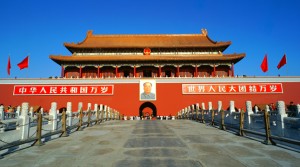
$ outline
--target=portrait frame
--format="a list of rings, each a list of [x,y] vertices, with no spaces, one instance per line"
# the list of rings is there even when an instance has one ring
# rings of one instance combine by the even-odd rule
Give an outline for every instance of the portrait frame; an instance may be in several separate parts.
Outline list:
[[[139,88],[139,97],[140,101],[156,101],[156,95],[157,97],[156,90],[156,80],[152,79],[142,79],[141,81],[140,79]],[[151,96],[149,96],[145,97],[144,94],[145,90],[144,92],[144,84],[146,83],[150,83],[151,85]]]

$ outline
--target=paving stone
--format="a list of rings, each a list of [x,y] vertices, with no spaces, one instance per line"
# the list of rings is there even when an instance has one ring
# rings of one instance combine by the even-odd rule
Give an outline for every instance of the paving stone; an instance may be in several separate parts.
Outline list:
[[[199,157],[198,155],[198,160],[204,165],[202,166],[218,167],[216,166],[229,167],[243,167],[247,166],[234,158],[230,156],[224,155],[200,155]]]
[[[185,147],[186,145],[181,141],[177,138],[170,138],[158,137],[156,138],[151,137],[147,138],[137,138],[129,139],[124,146],[126,148],[131,148],[148,147]]]
[[[186,156],[187,153],[188,152],[182,149],[163,148],[153,148],[151,149],[138,149],[126,151],[123,153],[126,155],[130,155],[136,157],[174,157],[181,158]]]
[[[186,167],[202,167],[202,166],[198,161],[192,160],[185,160],[167,159],[162,160],[160,159],[142,159],[140,160],[122,160],[113,165],[113,167],[129,167],[127,166],[134,167],[142,167],[140,166],[147,167]]]

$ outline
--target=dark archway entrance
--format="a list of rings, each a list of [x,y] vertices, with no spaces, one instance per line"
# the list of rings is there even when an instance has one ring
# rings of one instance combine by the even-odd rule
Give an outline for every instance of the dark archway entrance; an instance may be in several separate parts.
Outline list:
[[[142,104],[139,109],[139,115],[140,117],[143,116],[143,110],[146,108],[150,108],[152,111],[153,112],[148,114],[151,114],[148,116],[152,115],[154,117],[158,116],[157,115],[157,111],[156,107],[153,103],[149,102],[146,102]]]

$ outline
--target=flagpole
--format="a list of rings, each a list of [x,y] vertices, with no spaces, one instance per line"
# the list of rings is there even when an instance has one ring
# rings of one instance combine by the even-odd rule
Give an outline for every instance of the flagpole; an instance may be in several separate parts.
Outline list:
[[[286,76],[290,76],[288,74],[288,68],[286,64]],[[287,64],[287,58],[285,53],[284,53],[286,61]]]
[[[28,65],[26,75],[27,80],[28,79],[29,67],[29,61],[30,53],[28,53]]]

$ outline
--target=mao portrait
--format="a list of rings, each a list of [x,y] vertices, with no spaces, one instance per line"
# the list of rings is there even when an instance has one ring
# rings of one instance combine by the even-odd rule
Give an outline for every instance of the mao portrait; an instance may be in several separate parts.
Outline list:
[[[145,101],[156,100],[156,84],[155,80],[141,80],[140,83],[140,100]]]

